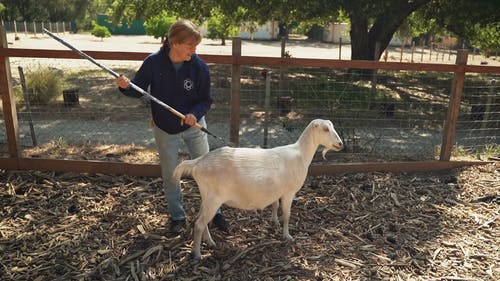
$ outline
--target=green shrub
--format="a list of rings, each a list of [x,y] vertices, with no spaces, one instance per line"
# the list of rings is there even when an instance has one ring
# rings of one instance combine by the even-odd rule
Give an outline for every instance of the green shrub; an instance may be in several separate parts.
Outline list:
[[[211,15],[208,21],[208,27],[207,25],[208,32],[206,37],[210,39],[221,39],[221,45],[226,45],[225,39],[234,36],[238,33],[239,28],[239,23],[229,15],[225,14],[215,7],[211,12]]]
[[[50,102],[54,100],[61,95],[62,91],[63,84],[62,79],[62,75],[61,71],[57,71],[50,69],[46,67],[39,67],[33,71],[27,72],[25,75],[27,93],[30,103],[34,105],[37,104],[46,105]]]
[[[95,24],[94,28],[91,30],[91,34],[97,37],[100,37],[102,42],[103,38],[111,37],[111,34],[107,27],[96,24]]]
[[[168,12],[162,10],[161,14],[160,14],[149,19],[144,23],[145,30],[147,35],[151,35],[155,38],[161,38],[162,43],[166,38],[168,31],[170,27],[176,20],[175,16],[170,16]]]

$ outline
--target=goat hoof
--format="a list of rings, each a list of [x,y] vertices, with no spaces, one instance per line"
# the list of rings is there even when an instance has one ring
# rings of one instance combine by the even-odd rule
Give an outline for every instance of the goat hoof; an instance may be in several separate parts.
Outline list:
[[[289,235],[286,235],[284,236],[285,240],[289,242],[293,242],[295,240],[292,236],[288,234]]]
[[[198,254],[194,252],[191,252],[191,264],[196,265],[194,264],[198,264],[201,260],[201,256]]]

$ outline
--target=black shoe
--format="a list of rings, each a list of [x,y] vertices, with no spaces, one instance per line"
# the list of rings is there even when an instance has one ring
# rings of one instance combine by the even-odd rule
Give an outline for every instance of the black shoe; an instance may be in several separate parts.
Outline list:
[[[187,220],[184,219],[180,220],[171,220],[170,223],[170,232],[174,234],[178,234],[182,232],[185,227],[186,221]]]
[[[227,232],[229,228],[229,224],[224,218],[222,215],[223,214],[216,214],[212,220],[212,222],[218,229],[222,231]]]

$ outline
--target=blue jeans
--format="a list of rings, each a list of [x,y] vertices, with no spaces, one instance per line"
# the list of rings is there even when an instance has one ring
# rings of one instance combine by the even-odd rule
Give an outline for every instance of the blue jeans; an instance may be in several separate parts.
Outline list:
[[[168,211],[172,220],[181,220],[186,218],[185,212],[183,206],[183,199],[180,187],[180,183],[175,181],[172,176],[175,168],[179,163],[178,159],[181,140],[185,142],[192,160],[193,159],[209,152],[209,146],[206,133],[205,133],[198,129],[192,127],[183,132],[176,134],[169,134],[155,126],[154,131],[155,140],[158,148],[164,192],[166,200]],[[206,122],[204,118],[202,118],[197,122],[201,125],[206,128]],[[219,209],[217,213],[221,213]]]

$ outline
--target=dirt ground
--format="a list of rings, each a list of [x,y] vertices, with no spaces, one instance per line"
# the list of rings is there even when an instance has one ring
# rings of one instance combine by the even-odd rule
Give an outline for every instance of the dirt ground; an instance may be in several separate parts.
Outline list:
[[[186,180],[184,184],[184,198],[189,228],[177,237],[168,233],[168,217],[159,178],[138,178],[134,177],[33,171],[19,172],[0,170],[0,280],[272,280],[498,280],[500,276],[500,233],[499,229],[500,207],[500,167],[498,163],[465,168],[439,173],[373,173],[310,177],[299,192],[292,208],[290,232],[296,239],[291,243],[282,240],[282,231],[270,224],[270,209],[248,212],[224,208],[224,213],[232,225],[228,234],[211,228],[217,247],[212,249],[203,244],[201,264],[192,264],[189,254],[192,246],[192,225],[199,206],[199,195],[194,182]],[[106,50],[151,52],[158,49],[159,41],[148,36],[139,37],[113,36],[102,41],[89,35],[62,34],[61,36],[82,50]],[[119,146],[85,151],[59,151],[60,156],[71,154],[101,160],[120,158],[126,162],[152,162],[154,151],[149,152],[150,158],[138,155],[134,147]],[[291,57],[338,58],[338,49],[331,44],[298,41],[290,43]],[[21,36],[19,41],[8,35],[9,48],[33,48],[66,49],[61,44],[47,36]],[[243,55],[280,56],[280,42],[243,42]],[[218,41],[204,40],[197,51],[202,54],[230,54],[231,45],[220,46]],[[48,63],[68,67],[96,67],[84,60],[56,60]],[[43,63],[41,59],[11,58],[11,64]],[[46,157],[48,151],[38,150],[35,157]],[[481,59],[469,59],[469,64],[479,64]],[[342,54],[348,55],[351,51],[342,46]],[[399,51],[395,49],[393,56],[398,62]]]
[[[189,228],[179,236],[168,234],[168,220],[159,178],[136,178],[132,177],[31,171],[27,172],[0,171],[0,207],[2,220],[0,226],[0,275],[2,280],[498,280],[500,276],[499,225],[500,205],[500,165],[493,164],[458,169],[441,173],[373,173],[310,177],[298,193],[292,209],[290,232],[295,238],[294,242],[284,242],[281,230],[271,225],[269,209],[252,212],[223,208],[224,212],[231,224],[230,231],[226,233],[210,228],[218,247],[212,249],[202,244],[202,261],[198,264],[191,264],[192,224],[199,206],[199,195],[194,181],[184,181],[184,198]]]

